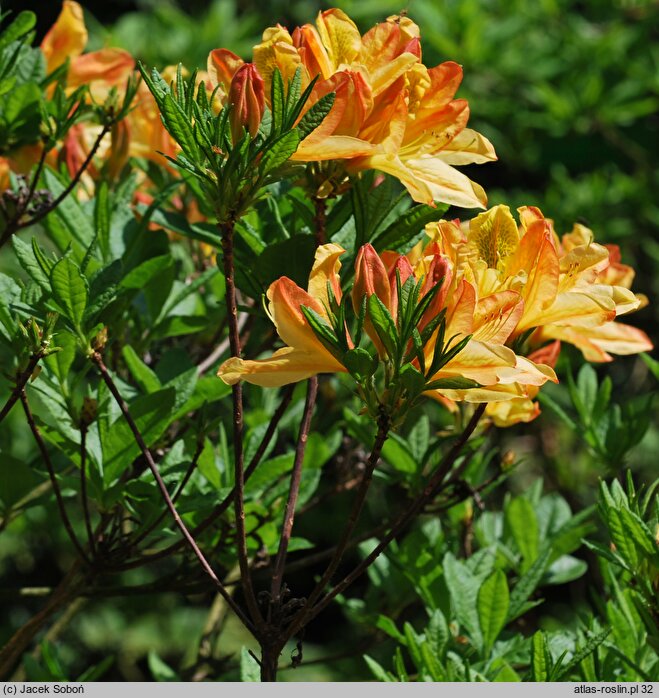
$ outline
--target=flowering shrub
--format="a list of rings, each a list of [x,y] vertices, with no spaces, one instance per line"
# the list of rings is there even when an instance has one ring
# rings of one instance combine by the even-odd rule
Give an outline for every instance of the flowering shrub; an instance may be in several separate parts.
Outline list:
[[[324,10],[313,25],[267,28],[250,64],[225,47],[211,51],[205,70],[148,67],[115,47],[85,53],[88,38],[81,5],[65,0],[59,17],[38,47],[33,47],[35,16],[28,11],[4,21],[0,43],[0,168],[0,243],[9,273],[0,273],[0,336],[3,360],[1,533],[38,529],[32,508],[55,509],[72,563],[44,610],[7,637],[0,654],[0,677],[67,678],[48,641],[37,648],[46,668],[28,654],[34,640],[56,613],[95,593],[212,592],[245,632],[240,664],[241,679],[276,680],[287,644],[296,641],[292,666],[303,663],[303,637],[330,603],[341,603],[355,626],[374,627],[397,644],[393,663],[367,656],[364,663],[379,679],[484,680],[648,680],[658,672],[656,497],[611,477],[647,430],[652,395],[622,406],[612,398],[612,383],[584,363],[575,381],[561,354],[571,344],[591,363],[652,350],[646,333],[617,319],[648,304],[631,290],[634,274],[615,245],[599,245],[583,223],[561,237],[536,206],[519,207],[517,222],[506,205],[449,216],[447,208],[485,209],[486,192],[456,168],[496,160],[491,142],[467,126],[470,109],[457,93],[463,69],[455,62],[424,66],[420,28],[408,17],[392,16],[363,34],[342,9]],[[613,547],[585,541],[606,572],[606,612],[590,608],[564,638],[560,656],[532,613],[542,586],[569,583],[585,575],[589,564],[573,555],[594,529],[592,509],[576,511],[557,493],[544,494],[541,479],[525,494],[493,495],[510,478],[517,457],[498,452],[499,428],[532,422],[543,404],[565,422],[610,469],[600,484],[600,515]],[[177,678],[233,677],[202,642],[192,667],[179,674],[151,654],[150,673]],[[398,590],[429,609],[423,634],[393,618]],[[343,595],[367,571],[384,604]],[[325,536],[299,525],[309,510],[332,522]],[[137,585],[130,578],[149,566],[156,581]],[[555,399],[562,380],[566,380],[572,408]],[[317,575],[299,583],[292,572],[310,566]],[[102,663],[83,677],[101,676],[110,666]],[[647,369],[659,378],[656,361],[645,356]],[[209,634],[219,632],[214,609]]]

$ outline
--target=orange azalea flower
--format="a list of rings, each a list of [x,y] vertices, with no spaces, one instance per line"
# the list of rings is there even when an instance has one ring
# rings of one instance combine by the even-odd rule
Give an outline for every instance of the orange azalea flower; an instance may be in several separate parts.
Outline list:
[[[347,371],[318,339],[301,311],[302,306],[312,309],[322,317],[327,318],[326,308],[329,304],[327,286],[329,282],[336,300],[342,299],[338,273],[340,266],[339,256],[345,251],[336,244],[326,244],[317,249],[307,291],[303,290],[289,278],[283,277],[273,283],[268,289],[269,313],[280,337],[288,346],[278,350],[270,358],[261,360],[246,360],[236,357],[230,358],[219,367],[218,374],[224,382],[231,385],[241,380],[265,387],[276,387],[308,378],[319,373]]]
[[[335,93],[334,106],[322,124],[303,141],[292,159],[303,161],[343,160],[347,173],[374,169],[394,175],[402,182],[416,201],[432,204],[436,200],[464,207],[484,207],[486,198],[482,188],[454,169],[454,165],[485,162],[496,159],[493,146],[481,135],[465,127],[470,113],[466,101],[452,99],[462,79],[461,67],[451,61],[428,70],[422,63],[418,28],[409,18],[391,17],[362,36],[350,18],[342,10],[332,9],[319,14],[316,24],[296,28],[291,35],[282,25],[267,29],[260,44],[254,48],[254,63],[265,82],[267,96],[275,67],[289,81],[300,68],[303,88],[318,75],[307,109],[329,92]],[[244,63],[237,55],[219,48],[209,55],[208,70],[211,80],[228,91],[231,78]]]
[[[497,206],[462,225],[457,221],[445,221],[429,226],[428,231],[434,243],[451,261],[457,284],[465,280],[473,286],[477,295],[475,317],[500,293],[516,293],[521,301],[507,343],[526,335],[527,344],[535,351],[528,358],[554,366],[560,349],[560,340],[570,342],[582,350],[586,359],[593,361],[610,361],[610,353],[629,354],[652,349],[648,336],[638,329],[613,321],[620,315],[641,307],[647,301],[629,290],[633,277],[633,269],[621,263],[618,247],[606,247],[593,243],[593,233],[583,226],[577,226],[559,241],[552,224],[537,208],[525,207],[519,209],[521,225],[518,227],[507,206]],[[514,389],[524,391],[508,404],[488,407],[488,412],[499,425],[532,420],[540,411],[533,401],[538,389],[531,384],[523,382]]]
[[[339,282],[340,256],[345,250],[334,244],[326,244],[318,248],[306,292],[285,276],[273,283],[268,290],[269,312],[279,335],[288,346],[279,350],[269,359],[253,361],[234,357],[224,362],[217,373],[228,385],[243,380],[266,387],[275,387],[307,378],[318,373],[347,370],[318,338],[305,317],[301,307],[310,308],[322,318],[328,319],[327,309],[331,306],[328,291],[328,284],[337,303],[342,299]],[[473,337],[459,353],[428,378],[434,380],[445,378],[468,378],[486,386],[522,384],[539,386],[548,380],[556,380],[552,370],[515,355],[513,351],[503,345],[513,328],[522,306],[517,293],[503,292],[493,299],[489,309],[475,311],[475,294],[472,286],[463,280],[447,307],[446,338],[451,337],[453,343]],[[422,292],[426,294],[435,284],[442,284],[418,326],[422,328],[442,309],[435,303],[438,296],[443,306],[450,283],[445,260],[438,254],[420,259],[414,269],[402,256],[386,255],[391,268],[388,272],[382,259],[370,245],[365,245],[358,254],[352,300],[356,313],[361,308],[364,296],[377,295],[396,321],[398,308],[396,269],[401,276],[401,283],[412,275],[418,281],[423,276]],[[511,387],[505,393],[487,387],[461,390],[438,390],[433,392],[453,399],[474,402],[509,399]],[[387,354],[375,330],[366,318],[365,329],[384,358]],[[431,365],[437,341],[437,330],[425,348],[427,365]],[[525,392],[520,388],[513,394],[525,397]],[[501,312],[507,314],[507,320],[501,321]]]
[[[123,88],[135,67],[134,58],[125,50],[114,48],[105,48],[91,53],[83,54],[88,39],[88,35],[81,6],[72,0],[64,0],[61,13],[55,23],[47,33],[42,42],[41,49],[46,59],[48,73],[59,67],[68,59],[70,60],[67,82],[68,87],[75,88],[81,85],[89,85],[94,98],[101,102],[112,87]]]

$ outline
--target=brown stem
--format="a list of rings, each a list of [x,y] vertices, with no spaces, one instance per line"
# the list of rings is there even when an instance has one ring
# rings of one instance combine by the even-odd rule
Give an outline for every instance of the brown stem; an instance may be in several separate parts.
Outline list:
[[[44,147],[39,160],[27,194],[24,201],[7,225],[0,241],[0,248],[4,245],[18,229],[20,218],[24,215],[32,200],[40,176],[44,166],[47,155],[47,151]]]
[[[288,547],[292,533],[296,506],[301,482],[303,461],[314,407],[316,400],[318,385],[318,376],[313,376],[308,381],[306,401],[297,442],[288,498],[285,511],[283,525],[277,555],[275,562],[271,588],[271,603],[278,604],[282,585]]]
[[[279,423],[291,401],[295,385],[291,385],[286,388],[280,404],[269,423],[268,428],[256,452],[245,471],[244,479],[246,483],[258,466],[274,434]],[[118,570],[125,570],[151,563],[176,553],[185,545],[185,541],[179,541],[159,551],[130,562],[116,568]],[[192,535],[197,536],[210,527],[229,507],[233,501],[235,493],[234,487],[207,518],[191,531]]]
[[[313,199],[315,212],[314,219],[314,225],[316,245],[319,246],[326,243],[326,199],[314,197]]]
[[[183,478],[180,482],[172,498],[172,503],[175,504],[192,475],[197,466],[198,462],[203,450],[204,444],[203,439],[200,439],[195,452]],[[151,525],[150,525],[131,542],[131,547],[134,548],[159,526],[168,513],[164,510]]]
[[[206,358],[199,363],[197,367],[198,375],[202,375],[212,367],[224,354],[230,346],[230,338],[228,337],[221,341],[217,346]],[[238,313],[238,326],[239,332],[242,332],[250,316],[244,312]]]
[[[251,618],[257,627],[262,627],[264,622],[254,591],[248,554],[245,526],[244,490],[243,409],[242,384],[239,382],[232,386],[233,412],[234,485],[235,489],[234,505],[236,524],[236,543],[244,595]],[[234,232],[234,224],[232,220],[219,225],[222,239],[223,263],[226,286],[225,296],[231,354],[235,357],[240,357],[241,351],[237,310],[233,240]]]
[[[32,354],[26,367],[19,375],[16,379],[15,386],[10,395],[7,401],[0,412],[0,423],[4,420],[20,397],[23,390],[27,384],[39,362],[43,356],[43,350]]]
[[[65,504],[48,450],[41,434],[37,426],[30,408],[24,387],[20,394],[20,398],[26,418],[49,474],[61,518],[68,535],[72,543],[76,549],[80,557],[87,566],[91,566],[91,562],[85,551],[79,541],[74,531],[66,510]]]
[[[86,445],[86,438],[88,427],[86,423],[82,423],[80,430],[81,434],[80,453],[80,490],[82,501],[84,518],[90,550],[93,557],[95,554],[95,538],[92,527],[87,490],[86,463],[87,454]]]
[[[30,219],[26,221],[17,223],[16,230],[20,230],[40,222],[44,218],[58,206],[73,190],[92,161],[104,137],[111,130],[112,124],[105,124],[95,141],[87,157],[79,169],[75,174],[67,186],[53,202],[46,208],[38,213]]]
[[[390,543],[395,538],[403,531],[410,522],[436,494],[444,479],[459,456],[462,449],[475,429],[481,417],[485,410],[486,404],[484,403],[477,407],[471,419],[458,439],[444,458],[419,497],[415,501],[409,509],[400,516],[387,534],[367,557],[360,562],[357,567],[329,592],[323,598],[315,607],[309,610],[305,623],[307,623],[325,609],[334,598],[341,593],[371,565]],[[302,626],[291,627],[291,632],[296,632]]]
[[[102,378],[116,401],[140,449],[155,480],[168,509],[187,543],[197,558],[203,569],[213,582],[228,604],[247,628],[251,631],[253,627],[249,620],[227,591],[198,546],[195,540],[182,520],[170,496],[151,453],[129,411],[128,405],[120,394],[99,353],[95,352],[91,357],[98,368]]]
[[[0,680],[4,681],[8,680],[14,668],[35,637],[53,615],[76,598],[80,590],[85,584],[85,580],[80,573],[80,563],[76,562],[50,597],[44,608],[22,625],[12,636],[0,651]]]
[[[312,591],[305,605],[293,619],[285,635],[290,637],[303,628],[314,615],[314,605],[330,582],[338,567],[349,544],[363,508],[372,479],[374,471],[379,461],[382,449],[387,438],[391,426],[390,419],[384,414],[379,421],[377,435],[362,479],[347,523],[328,566],[323,575]]]
[[[277,680],[278,662],[281,651],[281,646],[279,644],[267,647],[262,647],[261,659],[260,663],[261,667],[261,682],[276,682]]]

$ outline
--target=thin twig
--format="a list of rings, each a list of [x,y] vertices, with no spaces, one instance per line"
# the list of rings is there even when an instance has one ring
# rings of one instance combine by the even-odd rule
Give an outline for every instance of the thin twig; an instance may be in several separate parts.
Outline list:
[[[198,364],[197,369],[198,375],[202,375],[212,367],[225,353],[230,347],[230,337],[226,337],[207,357]],[[248,313],[242,312],[238,314],[238,330],[241,334],[250,316]]]
[[[92,529],[87,490],[86,463],[87,454],[86,445],[86,437],[88,429],[87,422],[82,422],[80,429],[81,436],[80,451],[80,491],[82,500],[84,520],[88,539],[88,543],[93,557],[96,551],[94,534]]]
[[[58,206],[73,190],[92,161],[105,135],[110,132],[112,124],[105,124],[96,139],[90,151],[85,160],[73,177],[67,186],[53,202],[46,208],[36,214],[27,221],[17,223],[16,230],[20,230],[40,222],[44,218]]]
[[[303,462],[314,408],[316,400],[318,385],[318,376],[313,376],[308,381],[306,401],[297,442],[288,498],[285,511],[282,531],[275,563],[271,587],[271,603],[278,603],[282,585],[288,547],[292,533],[296,506],[301,482]]]
[[[131,415],[127,404],[119,392],[117,387],[107,369],[100,354],[96,351],[91,358],[98,368],[102,378],[118,405],[155,480],[168,509],[180,531],[206,573],[214,583],[229,605],[246,627],[252,632],[252,624],[224,587],[222,583],[208,562],[180,516],[170,496],[151,453]]]
[[[17,230],[20,219],[27,210],[32,200],[40,176],[44,166],[48,151],[44,148],[41,153],[35,172],[29,187],[28,192],[24,200],[7,225],[0,241],[1,248],[12,236]]]
[[[244,490],[243,414],[242,384],[239,382],[232,386],[233,416],[233,438],[235,487],[234,506],[236,525],[236,544],[245,600],[252,619],[257,627],[262,628],[264,621],[254,592],[248,555],[245,525]],[[234,221],[229,221],[219,225],[221,231],[226,292],[225,296],[229,329],[230,350],[233,357],[241,356],[240,334],[238,326],[233,243],[234,229]]]
[[[350,573],[318,602],[315,607],[309,610],[305,623],[307,623],[325,609],[334,598],[341,593],[371,565],[386,548],[392,540],[399,535],[433,497],[446,476],[459,456],[462,449],[475,429],[481,417],[485,410],[486,404],[484,403],[477,407],[471,419],[453,446],[444,458],[419,497],[415,501],[410,508],[399,517],[390,530],[370,554],[359,563],[354,570]],[[297,631],[301,626],[297,624],[289,629],[289,635]]]
[[[70,520],[68,516],[63,498],[55,472],[48,450],[41,434],[35,422],[34,417],[31,411],[24,387],[20,394],[20,398],[27,421],[34,437],[47,469],[52,485],[60,515],[65,528],[70,539],[77,551],[80,557],[88,567],[92,564],[76,535]]]
[[[85,586],[85,580],[81,574],[80,567],[80,561],[76,560],[72,567],[51,595],[43,608],[26,622],[22,624],[0,650],[0,681],[7,680],[15,666],[36,636],[53,615],[68,604],[79,595],[80,590]]]
[[[315,212],[314,219],[314,225],[316,245],[319,246],[325,244],[326,240],[326,199],[315,197],[313,199]]]
[[[196,450],[188,467],[184,476],[180,482],[172,498],[172,503],[175,504],[188,482],[196,468],[204,447],[204,439],[199,439]],[[159,526],[168,513],[164,510],[151,525],[150,525],[131,542],[131,547],[136,547],[140,543]]]
[[[286,387],[279,405],[271,420],[258,448],[245,471],[244,479],[246,483],[258,466],[273,437],[279,423],[291,401],[295,386],[291,385]],[[185,545],[185,541],[177,541],[177,542],[157,552],[142,557],[137,560],[128,562],[116,569],[124,570],[134,568],[157,561],[176,553]],[[235,493],[235,488],[233,488],[207,518],[198,524],[191,532],[195,537],[199,535],[211,526],[229,507],[233,501]]]
[[[391,425],[390,419],[385,415],[379,419],[377,435],[355,498],[351,512],[347,523],[328,566],[321,578],[312,591],[305,605],[293,619],[286,633],[286,637],[290,637],[301,629],[313,617],[314,605],[330,582],[338,567],[349,544],[363,508],[372,479],[374,471],[379,461],[382,449],[388,436]]]
[[[41,350],[32,354],[26,367],[16,379],[15,386],[10,395],[7,401],[0,412],[0,423],[4,420],[20,397],[22,391],[27,384],[39,362],[43,357],[45,353]]]

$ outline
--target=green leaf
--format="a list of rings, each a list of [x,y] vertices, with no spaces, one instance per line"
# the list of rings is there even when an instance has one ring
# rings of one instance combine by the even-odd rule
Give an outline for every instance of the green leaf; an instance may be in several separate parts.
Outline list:
[[[420,394],[425,388],[426,382],[423,374],[411,364],[405,364],[400,371],[400,379],[403,386],[411,398]]]
[[[148,259],[130,271],[120,282],[120,286],[126,289],[140,290],[166,270],[173,266],[173,257],[169,254]]]
[[[382,449],[382,458],[393,467],[397,471],[403,473],[413,474],[417,472],[419,466],[414,458],[410,453],[409,446],[402,438],[395,434],[391,434]]]
[[[180,676],[167,664],[160,658],[155,650],[150,650],[148,656],[148,666],[154,679],[159,682],[176,682],[181,680]]]
[[[405,638],[403,634],[398,629],[394,621],[390,618],[381,614],[377,618],[375,625],[376,628],[384,632],[389,636],[404,644]]]
[[[376,236],[372,243],[376,250],[397,250],[404,247],[429,223],[440,220],[448,208],[447,204],[439,204],[435,207],[422,204],[413,207],[405,212],[382,232]]]
[[[68,380],[71,367],[75,358],[76,348],[77,343],[75,338],[71,333],[59,331],[56,337],[56,344],[61,350],[49,356],[45,360],[46,364],[51,368],[57,377],[61,385],[66,384]]]
[[[297,126],[300,136],[300,140],[304,139],[320,126],[322,122],[330,111],[335,101],[335,93],[329,93],[320,98],[307,112],[300,121]]]
[[[480,387],[480,383],[470,379],[461,377],[444,378],[429,382],[425,387],[425,390],[465,390]]]
[[[362,381],[372,376],[377,368],[378,364],[378,359],[370,354],[366,349],[357,347],[344,353],[342,360],[343,364],[348,370],[358,381]]]
[[[110,251],[110,234],[111,212],[107,181],[102,180],[96,189],[96,198],[94,212],[94,221],[97,239],[103,259],[107,259]]]
[[[68,239],[78,241],[84,250],[89,248],[95,236],[94,226],[89,216],[85,213],[80,204],[73,195],[68,195],[45,219],[46,228],[51,223],[50,219],[53,218],[63,226],[68,234]],[[43,175],[45,186],[52,194],[56,198],[63,192],[65,188],[60,179],[51,169],[45,167]]]
[[[488,654],[499,634],[505,625],[509,608],[509,590],[505,574],[501,570],[497,570],[483,582],[478,593],[477,605],[480,625],[484,644],[484,655]]]
[[[129,406],[129,411],[148,447],[152,446],[162,435],[172,421],[174,416],[173,411],[177,394],[174,389],[168,388],[134,399]],[[124,418],[121,414],[114,423],[105,429],[101,435],[103,453],[104,473],[104,479],[107,484],[111,484],[134,460],[139,455],[140,450],[130,429]]]
[[[12,238],[12,245],[17,258],[22,267],[35,282],[45,291],[50,292],[51,290],[49,275],[45,273],[39,264],[32,246],[23,241],[20,237],[14,235]]]
[[[122,349],[122,354],[129,370],[134,379],[142,391],[146,393],[159,391],[162,387],[161,383],[156,375],[139,357],[131,345],[125,345]]]
[[[475,646],[481,649],[483,641],[478,615],[477,602],[480,586],[480,582],[468,569],[465,564],[457,560],[450,552],[444,556],[443,569],[445,580],[451,596],[451,600],[455,610],[456,617],[461,626],[465,628]]]
[[[390,357],[395,357],[397,353],[397,332],[395,323],[391,315],[386,307],[374,293],[368,299],[367,304],[369,317],[381,341]]]
[[[656,380],[659,381],[659,361],[653,359],[650,355],[646,353],[640,354],[641,358],[648,368]]]
[[[240,664],[240,678],[241,682],[260,682],[260,669],[259,665],[254,658],[245,647],[241,647]]]
[[[368,655],[364,655],[364,660],[374,677],[381,682],[396,682],[396,677],[391,673],[386,670],[377,662]]]
[[[316,247],[314,236],[299,234],[273,244],[268,244],[256,260],[255,265],[252,258],[249,274],[256,274],[262,285],[266,288],[274,281],[282,276],[287,276],[300,286],[306,288],[313,263]]]
[[[522,571],[527,571],[538,556],[539,536],[537,518],[533,507],[526,497],[521,496],[512,500],[506,508],[505,513],[506,520],[522,557]]]
[[[21,11],[15,18],[10,25],[3,29],[0,35],[0,52],[12,43],[19,40],[24,37],[36,27],[36,15],[30,11]]]
[[[543,682],[547,681],[551,667],[551,657],[547,646],[545,637],[542,631],[537,631],[532,638],[532,645],[531,666],[532,680],[536,682]]]
[[[152,212],[150,220],[157,225],[183,236],[210,245],[216,249],[221,249],[222,240],[215,226],[207,223],[189,223],[184,216],[173,212],[157,209]],[[138,206],[137,210],[143,214],[147,209],[147,206]]]
[[[606,639],[612,630],[609,627],[598,633],[589,637],[584,645],[576,650],[571,660],[556,673],[556,675],[552,675],[551,680],[556,682],[564,680],[569,680],[568,677],[571,671],[577,667],[583,660],[594,652]]]
[[[56,263],[51,272],[50,279],[54,298],[62,309],[65,315],[77,330],[81,330],[83,317],[87,305],[88,297],[87,284],[78,267],[69,257],[64,257]]]
[[[271,173],[286,162],[296,151],[300,141],[300,137],[297,131],[294,130],[284,134],[273,142],[267,149],[262,158],[259,168],[263,174],[267,175]]]
[[[527,599],[533,594],[543,576],[550,559],[552,549],[548,546],[536,559],[523,575],[518,580],[510,595],[509,612],[508,622],[518,617],[525,609]]]
[[[333,354],[340,353],[341,349],[340,345],[334,332],[330,325],[314,310],[305,306],[299,306],[307,322],[313,331],[318,340]]]
[[[183,110],[170,94],[165,95],[162,100],[161,111],[165,125],[168,131],[181,147],[185,156],[191,160],[193,164],[196,164],[199,158],[199,150],[190,121]]]

